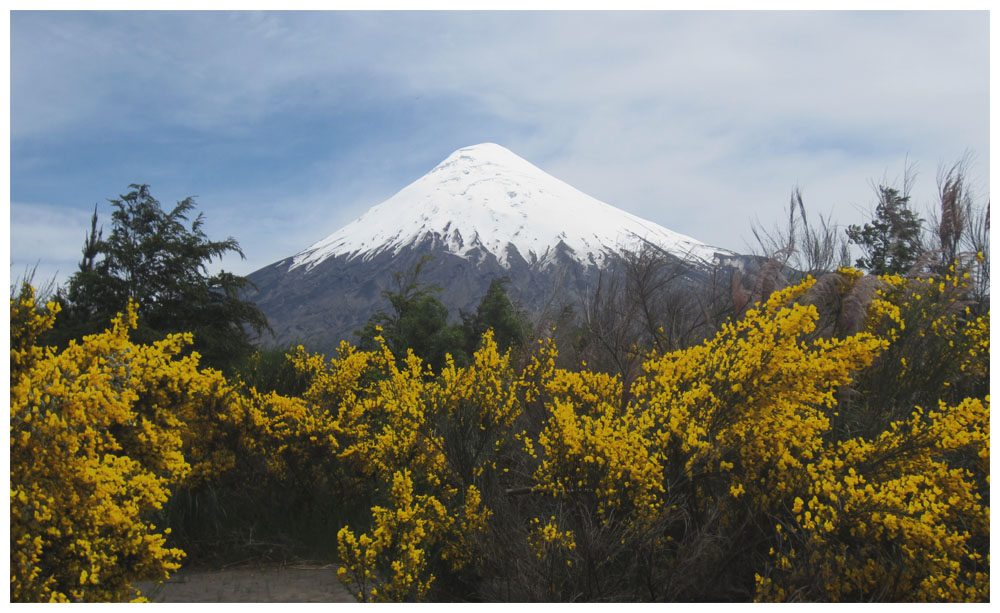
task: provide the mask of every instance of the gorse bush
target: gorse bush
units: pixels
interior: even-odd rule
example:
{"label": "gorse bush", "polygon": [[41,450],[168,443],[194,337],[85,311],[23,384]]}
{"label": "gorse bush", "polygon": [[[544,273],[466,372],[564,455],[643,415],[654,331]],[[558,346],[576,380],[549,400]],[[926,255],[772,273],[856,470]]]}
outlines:
{"label": "gorse bush", "polygon": [[511,431],[520,411],[517,382],[506,356],[500,356],[489,331],[468,367],[458,368],[450,359],[437,379],[427,379],[421,362],[411,352],[400,365],[384,344],[379,352],[370,354],[371,366],[383,376],[341,404],[342,457],[349,459],[391,506],[372,507],[371,532],[358,536],[346,526],[338,535],[339,552],[345,563],[341,576],[362,599],[417,600],[425,597],[440,567],[453,574],[460,572],[475,557],[475,543],[486,534],[490,512],[482,506],[482,488],[490,486],[498,468],[496,459],[517,436]]}
{"label": "gorse bush", "polygon": [[989,313],[978,314],[974,301],[967,299],[968,267],[952,267],[942,275],[882,276],[878,293],[882,307],[868,319],[869,328],[893,340],[888,350],[882,354],[874,367],[858,376],[858,396],[845,404],[861,432],[872,437],[893,422],[906,417],[914,406],[935,406],[940,399],[954,405],[969,397],[982,397],[989,393]]}
{"label": "gorse bush", "polygon": [[201,410],[206,399],[217,395],[224,383],[218,374],[198,372],[196,358],[175,359],[190,336],[172,335],[152,345],[135,345],[128,340],[129,330],[135,328],[136,314],[132,307],[113,321],[111,330],[72,342],[61,352],[35,346],[37,335],[50,327],[59,309],[52,302],[39,311],[29,287],[11,302],[11,399],[10,422],[11,508],[11,599],[17,601],[114,600],[137,595],[129,584],[141,578],[163,577],[179,567],[182,551],[165,546],[169,528],[159,529],[151,522],[155,512],[168,500],[171,488],[192,473],[189,460],[198,454],[185,451],[185,417]]}
{"label": "gorse bush", "polygon": [[[823,409],[834,404],[834,390],[849,381],[849,373],[868,364],[884,342],[864,334],[842,341],[798,342],[810,330],[815,318],[814,308],[785,304],[808,288],[806,284],[777,293],[739,322],[725,326],[715,338],[697,347],[647,359],[641,376],[632,386],[630,402],[623,408],[613,385],[601,390],[576,373],[558,373],[552,378],[566,380],[562,390],[550,388],[552,414],[539,438],[539,467],[534,476],[535,488],[564,501],[580,516],[595,513],[601,524],[617,523],[626,547],[617,555],[594,560],[611,575],[638,549],[646,560],[627,574],[645,578],[650,590],[677,589],[668,576],[655,575],[682,562],[693,546],[699,556],[717,557],[716,564],[749,568],[761,562],[728,559],[740,541],[751,542],[760,535],[739,535],[750,517],[761,520],[775,513],[803,479],[805,465],[822,452],[821,433],[829,427]],[[695,587],[702,590],[732,590],[734,597],[748,586],[728,583],[739,577]],[[705,598],[710,594],[651,592],[639,596],[652,599]],[[730,542],[716,551],[704,550],[706,537],[717,543]],[[579,583],[585,598],[606,596],[586,593],[590,580]],[[598,543],[599,550],[609,550],[608,544]],[[741,555],[753,555],[752,546]]]}
{"label": "gorse bush", "polygon": [[165,576],[181,559],[151,522],[171,494],[205,487],[288,494],[283,510],[293,517],[319,498],[340,500],[335,546],[342,580],[359,600],[818,601],[976,601],[989,599],[989,317],[965,303],[968,279],[959,267],[938,275],[869,277],[848,268],[774,292],[697,346],[645,355],[635,378],[561,366],[555,341],[543,339],[517,369],[488,331],[464,367],[448,358],[436,372],[412,352],[396,356],[379,336],[370,351],[343,344],[333,359],[296,349],[288,357],[298,396],[227,383],[217,372],[197,370],[197,356],[177,359],[182,336],[146,347],[128,343],[129,311],[109,330],[57,354],[33,341],[56,313],[38,310],[30,298],[12,302],[12,600],[117,599],[141,576]]}

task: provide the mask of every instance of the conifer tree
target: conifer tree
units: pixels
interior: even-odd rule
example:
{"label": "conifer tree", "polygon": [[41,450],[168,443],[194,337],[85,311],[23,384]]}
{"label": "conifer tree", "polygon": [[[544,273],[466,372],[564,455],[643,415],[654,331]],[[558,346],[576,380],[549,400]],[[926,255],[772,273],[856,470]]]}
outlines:
{"label": "conifer tree", "polygon": [[863,252],[863,256],[857,260],[856,266],[876,275],[903,273],[916,261],[922,251],[921,238],[921,220],[908,206],[910,197],[896,189],[885,186],[878,186],[878,203],[876,207],[874,220],[861,226],[855,225],[848,226],[847,234],[850,242],[859,246]]}
{"label": "conifer tree", "polygon": [[470,355],[475,352],[480,343],[482,335],[488,330],[493,330],[495,341],[501,352],[522,345],[530,332],[530,324],[525,315],[516,309],[507,294],[506,287],[510,280],[506,276],[493,280],[480,302],[475,314],[462,313],[463,324],[467,340],[466,350]]}
{"label": "conifer tree", "polygon": [[140,325],[133,335],[137,342],[153,342],[170,333],[190,332],[194,334],[193,349],[203,356],[202,364],[223,367],[252,350],[250,329],[259,335],[269,328],[266,318],[255,305],[242,299],[241,292],[249,283],[245,278],[223,271],[211,275],[207,269],[211,261],[231,252],[244,256],[236,239],[212,240],[203,232],[204,217],[201,212],[189,223],[189,217],[197,203],[189,196],[167,212],[151,194],[148,185],[131,184],[129,193],[112,200],[111,230],[106,239],[98,227],[96,207],[83,249],[83,258],[65,290],[58,295],[65,311],[50,339],[57,344],[101,330],[112,317],[125,310],[130,299],[136,302]]}
{"label": "conifer tree", "polygon": [[397,286],[397,291],[386,290],[381,294],[390,301],[391,312],[379,311],[371,317],[363,329],[355,332],[362,348],[373,349],[378,344],[373,340],[380,335],[395,356],[405,356],[410,349],[436,372],[446,363],[446,355],[452,355],[456,362],[463,364],[467,361],[464,351],[464,337],[462,327],[448,323],[448,310],[437,296],[443,288],[423,284],[419,279],[424,265],[431,260],[431,256],[423,256],[411,271],[394,273]]}

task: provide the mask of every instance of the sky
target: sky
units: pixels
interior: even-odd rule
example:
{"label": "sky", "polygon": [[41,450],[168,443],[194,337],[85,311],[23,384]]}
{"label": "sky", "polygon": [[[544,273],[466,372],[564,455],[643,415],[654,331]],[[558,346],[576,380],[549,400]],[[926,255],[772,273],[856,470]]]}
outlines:
{"label": "sky", "polygon": [[35,280],[64,282],[75,270],[95,206],[104,228],[110,227],[110,203],[133,183],[144,183],[165,208],[193,195],[210,239],[236,238],[245,253],[212,265],[243,275],[298,252],[340,228],[418,178],[458,148],[485,142],[501,144],[545,171],[596,198],[714,246],[745,252],[753,246],[752,224],[773,228],[785,216],[791,191],[800,188],[807,211],[843,225],[863,222],[874,206],[874,183],[900,183],[907,166],[914,172],[912,203],[922,213],[933,206],[940,170],[966,157],[977,202],[989,200],[989,15],[986,11],[734,12],[658,11],[398,12],[192,12],[16,11],[10,13],[10,275],[12,282],[36,266]]}

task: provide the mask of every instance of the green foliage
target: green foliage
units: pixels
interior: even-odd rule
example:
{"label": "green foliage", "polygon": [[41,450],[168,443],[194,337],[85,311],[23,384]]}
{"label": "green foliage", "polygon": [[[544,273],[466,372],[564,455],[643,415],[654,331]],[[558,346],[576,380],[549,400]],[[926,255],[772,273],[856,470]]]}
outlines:
{"label": "green foliage", "polygon": [[295,348],[266,347],[258,349],[233,366],[233,376],[237,378],[248,388],[252,388],[262,393],[273,392],[288,396],[300,396],[308,387],[308,381],[297,371],[289,357],[293,352]]}
{"label": "green foliage", "polygon": [[475,352],[482,337],[489,330],[493,330],[495,342],[501,351],[523,346],[531,332],[531,325],[525,314],[517,310],[507,295],[506,286],[510,281],[507,277],[492,280],[474,315],[462,313],[463,325],[467,341],[466,350],[469,355]]}
{"label": "green foliage", "polygon": [[856,392],[845,396],[839,420],[845,435],[874,436],[911,413],[914,406],[933,407],[940,401],[956,404],[969,397],[982,398],[989,394],[989,362],[983,358],[989,355],[989,311],[980,316],[972,310],[969,283],[970,274],[953,265],[949,271],[941,275],[908,278],[895,275],[881,276],[878,296],[894,305],[890,311],[869,307],[868,328],[894,340],[889,349],[869,368],[858,374]]}
{"label": "green foliage", "polygon": [[405,355],[408,349],[437,372],[446,362],[446,356],[450,355],[459,363],[466,363],[465,337],[461,326],[449,324],[447,309],[436,296],[442,288],[422,284],[419,279],[423,266],[432,259],[425,255],[411,271],[394,273],[397,286],[397,291],[384,291],[382,295],[390,301],[391,313],[380,311],[371,317],[362,330],[356,332],[360,339],[360,347],[370,349],[377,347],[377,338],[382,337],[392,352],[397,355]]}
{"label": "green foliage", "polygon": [[377,337],[383,337],[387,347],[396,355],[404,356],[409,349],[436,373],[446,365],[449,354],[457,365],[465,365],[477,350],[483,334],[492,329],[496,344],[504,351],[523,346],[531,333],[532,326],[526,315],[515,308],[505,289],[510,280],[505,277],[493,280],[473,314],[461,312],[462,323],[450,323],[448,310],[437,297],[442,288],[420,283],[420,277],[424,266],[431,260],[431,256],[424,256],[411,271],[394,273],[397,286],[396,291],[384,291],[382,295],[390,301],[391,312],[380,311],[371,317],[363,329],[355,333],[360,339],[359,347],[372,351],[378,347]]}
{"label": "green foliage", "polygon": [[884,186],[878,186],[878,202],[873,221],[862,226],[852,225],[848,227],[847,234],[850,242],[859,246],[865,254],[855,262],[858,267],[877,275],[902,273],[908,270],[916,261],[922,250],[921,241],[921,220],[908,206],[909,196],[902,194],[896,189]]}
{"label": "green foliage", "polygon": [[138,342],[153,342],[170,333],[185,331],[194,333],[193,350],[202,355],[202,362],[208,366],[223,367],[252,350],[248,328],[259,334],[269,329],[266,319],[256,306],[241,299],[240,293],[248,284],[247,279],[224,271],[210,275],[207,268],[209,262],[230,252],[243,253],[235,239],[209,240],[203,229],[203,214],[199,213],[188,226],[188,217],[195,208],[194,200],[188,197],[166,212],[150,193],[148,186],[132,184],[128,193],[110,201],[113,207],[111,233],[106,239],[98,228],[96,207],[85,243],[79,268],[60,297],[66,314],[49,340],[61,345],[73,338],[98,331],[115,313],[122,312],[130,299],[137,303],[140,325],[134,336]]}

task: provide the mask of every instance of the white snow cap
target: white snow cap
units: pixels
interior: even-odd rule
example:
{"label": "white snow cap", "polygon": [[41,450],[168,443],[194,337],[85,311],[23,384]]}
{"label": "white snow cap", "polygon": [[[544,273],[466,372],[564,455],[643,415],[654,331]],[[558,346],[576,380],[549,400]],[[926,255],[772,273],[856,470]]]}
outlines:
{"label": "white snow cap", "polygon": [[330,257],[343,256],[367,259],[386,251],[394,253],[429,236],[452,253],[464,257],[477,246],[493,254],[503,266],[508,266],[508,244],[529,263],[551,263],[557,245],[562,242],[582,264],[600,264],[607,252],[636,247],[646,240],[680,257],[710,261],[719,250],[592,198],[560,180],[553,177],[500,145],[484,143],[455,151],[432,170],[351,223],[294,256],[290,269],[303,266],[308,270]]}

